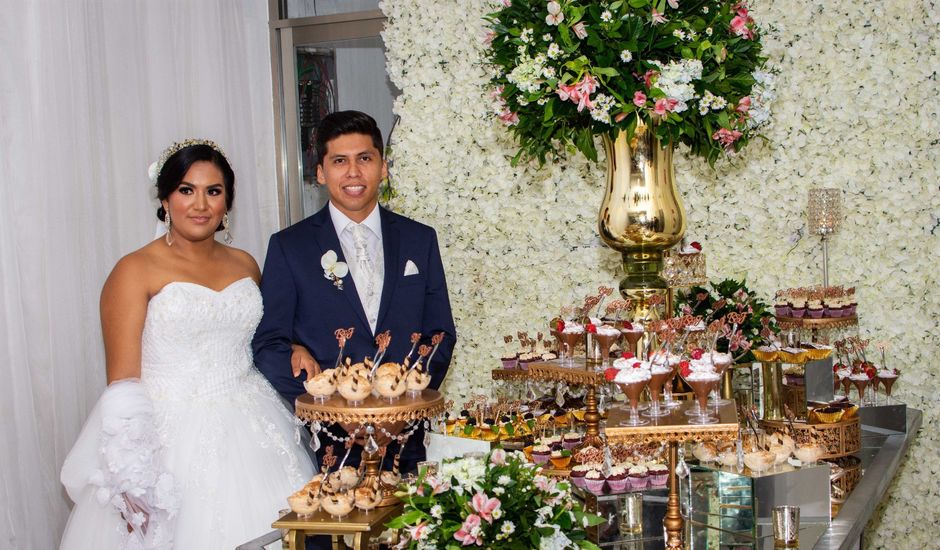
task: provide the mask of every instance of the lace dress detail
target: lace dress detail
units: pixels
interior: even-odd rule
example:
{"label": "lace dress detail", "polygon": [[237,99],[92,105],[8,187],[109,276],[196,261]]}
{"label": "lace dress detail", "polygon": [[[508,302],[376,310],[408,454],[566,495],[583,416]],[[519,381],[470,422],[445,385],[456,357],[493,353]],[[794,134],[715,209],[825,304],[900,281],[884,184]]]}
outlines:
{"label": "lace dress detail", "polygon": [[[263,311],[262,299],[255,282],[246,277],[219,291],[191,283],[171,282],[150,300],[142,337],[141,382],[152,400],[157,434],[163,447],[167,470],[174,476],[182,498],[176,525],[175,548],[231,548],[269,531],[278,510],[285,507],[286,497],[312,476],[312,464],[300,444],[299,423],[254,366],[250,342]],[[62,544],[64,549],[74,533],[94,530],[94,526],[74,526],[72,517]],[[69,548],[90,548],[86,540]],[[76,499],[77,509],[85,504]]]}

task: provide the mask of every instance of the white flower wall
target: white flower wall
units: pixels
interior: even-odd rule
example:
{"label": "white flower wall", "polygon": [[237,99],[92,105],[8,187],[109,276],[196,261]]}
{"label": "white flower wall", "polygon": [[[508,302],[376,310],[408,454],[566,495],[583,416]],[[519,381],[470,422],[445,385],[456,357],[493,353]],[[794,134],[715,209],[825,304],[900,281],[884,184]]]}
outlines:
{"label": "white flower wall", "polygon": [[[769,300],[776,289],[821,282],[819,238],[806,234],[806,191],[814,186],[843,188],[846,217],[831,243],[830,282],[858,286],[861,335],[893,342],[891,365],[903,370],[896,395],[924,413],[924,426],[892,487],[866,538],[870,548],[928,547],[934,535],[920,527],[936,523],[940,489],[936,481],[940,452],[937,352],[940,347],[940,297],[936,264],[940,258],[940,97],[936,71],[940,64],[940,6],[929,0],[837,0],[831,3],[762,0],[751,4],[757,21],[776,30],[764,38],[768,53],[781,71],[768,143],[754,142],[740,157],[713,170],[697,159],[677,154],[676,177],[689,215],[688,234],[705,245],[711,279],[747,276],[748,284]],[[494,1],[385,0],[380,4],[389,20],[385,33],[390,78],[402,91],[394,109],[402,118],[394,137],[395,208],[435,227],[439,234],[460,341],[444,389],[455,401],[490,388],[488,371],[498,365],[503,335],[543,330],[561,305],[575,302],[601,284],[615,285],[622,275],[619,255],[602,246],[596,235],[596,212],[603,192],[604,162],[593,165],[577,154],[544,167],[510,165],[516,145],[490,112],[486,86],[489,75],[483,56],[481,15],[494,10]]]}

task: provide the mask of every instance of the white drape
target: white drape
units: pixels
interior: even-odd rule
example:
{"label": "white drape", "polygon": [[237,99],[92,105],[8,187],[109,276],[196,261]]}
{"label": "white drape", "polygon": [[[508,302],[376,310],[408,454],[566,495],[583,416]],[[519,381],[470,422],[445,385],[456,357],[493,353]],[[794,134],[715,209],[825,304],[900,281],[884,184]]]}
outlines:
{"label": "white drape", "polygon": [[156,207],[146,168],[169,142],[186,137],[211,137],[223,146],[236,172],[237,191],[233,218],[235,245],[250,251],[260,262],[268,235],[276,228],[277,211],[274,180],[274,146],[266,0],[219,1],[63,0],[0,0],[0,381],[0,548],[56,548],[70,505],[58,481],[58,471],[86,415],[105,385],[97,299],[102,283],[117,259],[152,240]]}

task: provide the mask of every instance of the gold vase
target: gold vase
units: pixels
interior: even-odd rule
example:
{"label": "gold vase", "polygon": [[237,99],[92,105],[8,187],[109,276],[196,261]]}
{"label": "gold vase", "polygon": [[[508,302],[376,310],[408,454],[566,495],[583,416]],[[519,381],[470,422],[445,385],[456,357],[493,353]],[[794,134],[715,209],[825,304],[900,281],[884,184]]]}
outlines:
{"label": "gold vase", "polygon": [[601,239],[609,247],[622,253],[625,276],[618,285],[622,296],[631,299],[638,308],[634,315],[648,315],[648,298],[657,295],[667,298],[667,283],[660,277],[664,251],[681,241],[686,227],[685,212],[674,182],[673,157],[674,146],[670,144],[662,145],[655,134],[655,127],[641,123],[637,127],[632,139],[628,141],[626,132],[620,132],[616,137],[604,136],[604,143],[608,162],[606,191],[598,214],[598,229]]}

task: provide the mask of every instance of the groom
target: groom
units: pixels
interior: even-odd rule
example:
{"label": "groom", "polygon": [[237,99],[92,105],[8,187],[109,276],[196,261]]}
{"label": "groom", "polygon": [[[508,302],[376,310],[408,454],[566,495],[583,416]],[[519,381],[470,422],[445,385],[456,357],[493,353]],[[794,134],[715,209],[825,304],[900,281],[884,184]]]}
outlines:
{"label": "groom", "polygon": [[[314,358],[313,370],[335,366],[339,350],[335,329],[354,327],[354,334],[346,343],[342,355],[355,363],[376,355],[375,335],[389,330],[392,338],[384,359],[400,363],[412,348],[411,333],[421,333],[421,343],[430,345],[431,336],[444,332],[444,338],[430,364],[431,387],[437,389],[445,377],[457,337],[435,230],[378,206],[379,184],[387,175],[381,133],[372,117],[358,111],[340,111],[324,117],[317,131],[317,181],[327,189],[330,203],[314,215],[271,236],[260,286],[265,310],[255,335],[253,345],[256,365],[279,393],[291,403],[306,390],[291,363],[292,343],[305,347]],[[413,469],[417,462],[424,459],[423,432],[419,429],[409,440],[401,454],[402,471]],[[322,436],[320,454],[334,441]],[[396,443],[387,450],[387,460],[398,450]],[[338,443],[333,452],[342,457],[345,451]],[[337,427],[332,431],[337,438],[347,434]],[[354,465],[359,461],[351,456],[347,464]],[[348,273],[339,262],[345,262]]]}

